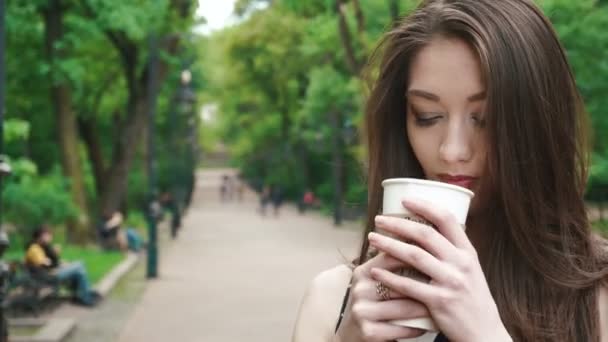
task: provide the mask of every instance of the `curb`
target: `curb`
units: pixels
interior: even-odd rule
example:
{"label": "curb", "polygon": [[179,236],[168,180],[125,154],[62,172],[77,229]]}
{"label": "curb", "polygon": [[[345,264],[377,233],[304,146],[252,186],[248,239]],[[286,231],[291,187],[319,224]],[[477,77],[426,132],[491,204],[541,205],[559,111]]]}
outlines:
{"label": "curb", "polygon": [[116,266],[105,276],[95,284],[94,289],[95,290],[104,297],[107,296],[121,278],[134,267],[139,259],[139,254],[135,253],[129,252],[126,258],[122,261]]}
{"label": "curb", "polygon": [[39,330],[36,334],[29,336],[10,336],[8,341],[15,342],[55,342],[62,341],[74,329],[76,324],[75,319],[69,318],[34,319],[23,318],[19,319],[9,320],[9,326],[15,327],[32,328],[39,328]]}

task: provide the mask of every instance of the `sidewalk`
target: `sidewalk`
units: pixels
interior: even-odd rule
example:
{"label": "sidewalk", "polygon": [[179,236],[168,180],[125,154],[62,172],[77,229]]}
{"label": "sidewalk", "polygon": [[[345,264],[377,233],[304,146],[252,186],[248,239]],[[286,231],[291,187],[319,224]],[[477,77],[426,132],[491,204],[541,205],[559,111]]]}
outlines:
{"label": "sidewalk", "polygon": [[300,299],[313,276],[323,270],[343,262],[342,254],[350,258],[356,255],[361,230],[349,223],[338,229],[333,227],[329,219],[312,212],[302,216],[290,207],[283,207],[279,218],[260,216],[256,211],[258,198],[252,193],[247,193],[243,202],[219,203],[219,187],[222,170],[208,170],[198,174],[198,182],[193,204],[183,222],[183,228],[177,240],[172,242],[160,255],[159,279],[148,282],[140,302],[127,322],[118,342],[149,342],[164,341],[196,342],[249,341],[289,341]]}

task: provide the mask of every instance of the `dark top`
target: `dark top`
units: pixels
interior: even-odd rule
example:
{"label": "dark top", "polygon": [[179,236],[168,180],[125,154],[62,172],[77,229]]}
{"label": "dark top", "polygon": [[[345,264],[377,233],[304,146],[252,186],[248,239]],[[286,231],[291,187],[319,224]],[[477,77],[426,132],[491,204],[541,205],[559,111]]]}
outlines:
{"label": "dark top", "polygon": [[[336,333],[342,321],[344,314],[345,309],[348,302],[351,287],[352,283],[352,278],[351,281],[348,286],[343,300],[341,308],[339,317],[336,325],[335,332]],[[434,342],[449,342],[449,340],[444,335],[440,333],[435,339]]]}
{"label": "dark top", "polygon": [[101,237],[106,240],[111,238],[115,238],[117,235],[120,226],[119,225],[111,227],[108,226],[106,222],[103,220],[98,223],[98,231]]}
{"label": "dark top", "polygon": [[54,248],[48,244],[40,244],[40,245],[44,251],[45,255],[51,260],[51,264],[48,268],[55,268],[59,266],[59,256],[56,252]]}

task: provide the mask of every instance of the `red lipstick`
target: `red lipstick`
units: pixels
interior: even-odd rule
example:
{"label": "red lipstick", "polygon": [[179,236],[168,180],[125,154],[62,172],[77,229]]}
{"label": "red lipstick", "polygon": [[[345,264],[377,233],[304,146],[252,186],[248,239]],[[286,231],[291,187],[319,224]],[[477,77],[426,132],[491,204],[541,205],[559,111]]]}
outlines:
{"label": "red lipstick", "polygon": [[474,182],[479,178],[475,177],[466,175],[456,175],[442,174],[437,175],[442,182],[459,186],[469,189],[473,188]]}

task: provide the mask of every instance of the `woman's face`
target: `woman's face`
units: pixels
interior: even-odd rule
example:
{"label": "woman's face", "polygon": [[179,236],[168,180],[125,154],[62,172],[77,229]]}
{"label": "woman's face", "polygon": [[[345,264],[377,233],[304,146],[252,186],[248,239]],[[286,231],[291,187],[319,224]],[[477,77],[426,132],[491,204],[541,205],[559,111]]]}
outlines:
{"label": "woman's face", "polygon": [[486,101],[485,89],[478,60],[473,50],[461,39],[436,37],[415,56],[410,67],[410,76],[406,95],[407,101],[407,135],[410,143],[427,179],[445,182],[469,188],[475,192],[478,188],[486,160],[486,142],[484,110]]}

